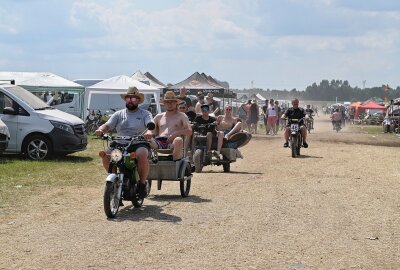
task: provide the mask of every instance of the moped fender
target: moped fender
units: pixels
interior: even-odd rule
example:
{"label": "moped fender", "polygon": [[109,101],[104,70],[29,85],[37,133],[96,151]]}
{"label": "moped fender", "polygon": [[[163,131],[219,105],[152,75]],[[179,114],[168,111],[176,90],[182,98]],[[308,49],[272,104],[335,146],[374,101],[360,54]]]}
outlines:
{"label": "moped fender", "polygon": [[115,182],[118,178],[117,174],[113,173],[112,173],[108,175],[106,179],[106,182]]}

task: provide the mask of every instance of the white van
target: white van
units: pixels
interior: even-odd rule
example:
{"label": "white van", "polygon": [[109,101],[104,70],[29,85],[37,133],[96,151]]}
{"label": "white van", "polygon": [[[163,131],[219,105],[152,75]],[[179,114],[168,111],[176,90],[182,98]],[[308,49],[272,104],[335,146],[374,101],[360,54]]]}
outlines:
{"label": "white van", "polygon": [[0,85],[0,118],[8,127],[10,134],[10,139],[6,152],[22,153],[32,160],[40,160],[54,156],[64,155],[80,151],[85,150],[87,145],[87,135],[84,128],[84,123],[80,118],[53,108],[49,106],[39,98],[30,92],[21,87],[13,85]]}

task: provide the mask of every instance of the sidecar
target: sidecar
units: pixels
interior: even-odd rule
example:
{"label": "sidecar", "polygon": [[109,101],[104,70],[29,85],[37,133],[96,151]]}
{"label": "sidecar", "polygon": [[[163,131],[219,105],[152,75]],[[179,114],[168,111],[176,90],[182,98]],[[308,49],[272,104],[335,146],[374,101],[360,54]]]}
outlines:
{"label": "sidecar", "polygon": [[[237,148],[238,146],[242,147],[247,144],[250,140],[252,136],[248,133],[241,132],[235,134],[228,140],[224,139],[222,147],[220,152],[223,158],[217,158],[213,156],[206,156],[206,137],[195,133],[194,145],[193,158],[193,163],[195,167],[195,172],[200,173],[203,167],[209,165],[223,166],[223,172],[230,172],[230,164],[236,161],[237,158],[243,158],[240,152]],[[216,148],[217,140],[213,137],[213,142],[211,148],[213,152]]]}
{"label": "sidecar", "polygon": [[[180,186],[180,193],[182,197],[187,197],[190,191],[192,174],[192,168],[191,164],[185,153],[182,159],[177,161],[173,161],[172,154],[172,150],[168,149],[152,149],[152,158],[149,162],[149,173],[148,178],[149,186],[151,186],[153,180],[157,182],[157,189],[161,190],[163,180],[164,181],[174,181],[179,182]],[[184,154],[186,151],[184,148]]]}

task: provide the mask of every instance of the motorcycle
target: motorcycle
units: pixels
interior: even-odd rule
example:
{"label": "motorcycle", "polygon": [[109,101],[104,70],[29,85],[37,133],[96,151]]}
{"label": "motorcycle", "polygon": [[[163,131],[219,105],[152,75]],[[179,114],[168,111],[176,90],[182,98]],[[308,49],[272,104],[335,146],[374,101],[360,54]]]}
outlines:
{"label": "motorcycle", "polygon": [[[143,137],[144,132],[140,135],[131,137],[125,136],[112,136],[104,133],[100,138],[107,141],[107,146],[111,149],[110,156],[110,160],[103,198],[104,212],[108,218],[115,218],[121,205],[123,200],[131,201],[135,208],[140,208],[144,202],[144,198],[139,195],[138,190],[139,177],[136,156],[135,152],[132,151],[132,147],[136,144],[148,144],[147,140]],[[104,151],[100,151],[98,156],[103,157],[108,154]],[[147,129],[154,129],[154,123],[149,123]],[[148,194],[151,187],[149,182],[147,188]]]}
{"label": "motorcycle", "polygon": [[308,115],[310,116],[305,119],[306,123],[306,127],[309,134],[311,131],[312,128],[313,130],[313,120],[312,116],[314,115]]}
{"label": "motorcycle", "polygon": [[[92,112],[86,117],[85,122],[85,129],[88,134],[94,134],[101,124],[101,119],[102,115],[100,111],[99,110],[96,114],[93,109]],[[90,109],[88,109],[89,111],[90,113]]]}
{"label": "motorcycle", "polygon": [[289,146],[291,149],[292,157],[295,158],[295,157],[300,156],[300,148],[302,147],[303,143],[303,137],[300,130],[300,123],[302,119],[290,119],[289,121],[290,127]]}
{"label": "motorcycle", "polygon": [[342,129],[341,125],[341,121],[335,121],[334,126],[334,130],[335,128],[336,132],[338,132]]}
{"label": "motorcycle", "polygon": [[[223,166],[223,172],[230,172],[230,163],[235,162],[237,157],[243,158],[241,154],[238,149],[230,148],[228,143],[225,138],[221,151],[222,158],[215,156],[215,151],[211,151],[211,156],[207,152],[207,137],[204,135],[208,129],[212,126],[218,125],[215,122],[213,123],[198,125],[195,124],[195,130],[193,135],[192,152],[191,162],[194,164],[194,170],[196,173],[200,173],[204,166],[211,165]],[[244,136],[241,146],[243,146],[248,143],[251,138],[251,134],[248,134],[248,137]]]}

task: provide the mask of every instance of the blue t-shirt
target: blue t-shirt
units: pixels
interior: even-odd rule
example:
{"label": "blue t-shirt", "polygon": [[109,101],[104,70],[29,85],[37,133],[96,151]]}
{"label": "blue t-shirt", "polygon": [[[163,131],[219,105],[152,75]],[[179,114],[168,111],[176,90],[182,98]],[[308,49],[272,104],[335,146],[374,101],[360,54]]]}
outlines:
{"label": "blue t-shirt", "polygon": [[146,127],[149,122],[152,122],[152,116],[149,111],[138,108],[137,111],[133,112],[128,111],[128,109],[123,109],[118,111],[114,113],[106,123],[106,125],[113,129],[115,128],[119,136],[131,136],[138,135],[144,131],[148,127]]}

